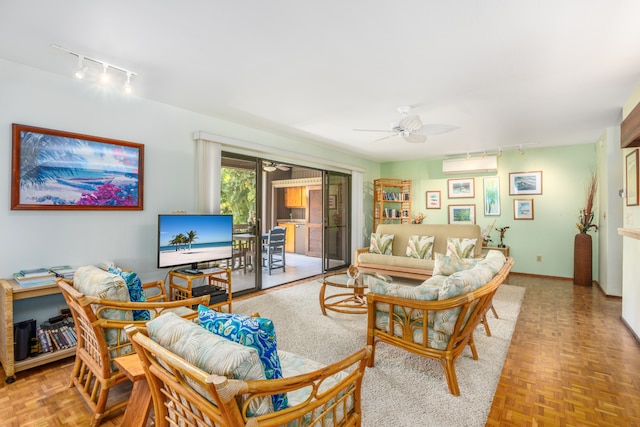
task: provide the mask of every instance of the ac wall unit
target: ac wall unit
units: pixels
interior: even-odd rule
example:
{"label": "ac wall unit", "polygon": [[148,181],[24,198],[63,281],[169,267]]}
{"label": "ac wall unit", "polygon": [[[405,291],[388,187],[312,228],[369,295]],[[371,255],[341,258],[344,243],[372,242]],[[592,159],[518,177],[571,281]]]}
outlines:
{"label": "ac wall unit", "polygon": [[468,158],[447,159],[443,160],[442,168],[443,174],[477,173],[493,173],[497,172],[497,156],[493,155],[489,156]]}

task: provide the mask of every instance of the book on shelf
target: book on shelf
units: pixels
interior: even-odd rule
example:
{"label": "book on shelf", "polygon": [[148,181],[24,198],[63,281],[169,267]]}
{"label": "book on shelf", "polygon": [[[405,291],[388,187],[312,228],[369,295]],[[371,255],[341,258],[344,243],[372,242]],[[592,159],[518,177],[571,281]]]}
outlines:
{"label": "book on shelf", "polygon": [[32,269],[23,269],[16,273],[15,274],[25,278],[34,277],[39,277],[44,276],[51,273],[50,272],[49,270],[45,268],[34,268]]}
{"label": "book on shelf", "polygon": [[56,284],[56,275],[52,273],[48,273],[47,275],[28,277],[24,277],[17,273],[13,276],[16,281],[21,287],[29,287],[42,286],[47,285]]}
{"label": "book on shelf", "polygon": [[74,273],[75,275],[76,268],[73,267],[69,265],[62,265],[58,266],[54,266],[49,268],[49,271],[54,274],[58,277],[60,277],[68,279],[73,279]]}

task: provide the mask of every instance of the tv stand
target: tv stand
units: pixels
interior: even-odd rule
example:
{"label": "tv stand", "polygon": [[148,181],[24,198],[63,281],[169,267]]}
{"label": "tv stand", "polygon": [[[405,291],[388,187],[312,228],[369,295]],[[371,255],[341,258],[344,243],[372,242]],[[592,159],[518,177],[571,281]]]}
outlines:
{"label": "tv stand", "polygon": [[185,274],[196,275],[201,275],[202,273],[203,272],[197,269],[182,269],[180,270],[176,270],[177,272]]}
{"label": "tv stand", "polygon": [[210,268],[201,270],[196,274],[183,272],[184,270],[169,271],[169,294],[172,301],[187,299],[192,297],[193,282],[202,279],[204,286],[211,286],[227,291],[227,300],[208,305],[211,309],[219,310],[226,305],[230,314],[232,311],[232,298],[231,269],[227,268]]}

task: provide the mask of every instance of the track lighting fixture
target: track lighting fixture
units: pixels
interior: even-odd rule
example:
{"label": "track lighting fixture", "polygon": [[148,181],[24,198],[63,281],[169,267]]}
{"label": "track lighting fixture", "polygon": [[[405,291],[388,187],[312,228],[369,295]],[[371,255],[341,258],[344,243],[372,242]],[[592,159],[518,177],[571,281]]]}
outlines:
{"label": "track lighting fixture", "polygon": [[74,72],[74,76],[79,79],[84,79],[87,74],[88,68],[85,64],[86,61],[102,66],[102,71],[100,74],[100,81],[105,84],[109,82],[112,76],[109,73],[109,69],[119,71],[125,74],[126,78],[124,85],[122,86],[125,93],[131,93],[133,89],[131,82],[131,78],[138,75],[137,73],[101,60],[96,59],[70,50],[61,46],[55,44],[51,44],[51,47],[70,54],[78,58],[78,64],[77,68]]}

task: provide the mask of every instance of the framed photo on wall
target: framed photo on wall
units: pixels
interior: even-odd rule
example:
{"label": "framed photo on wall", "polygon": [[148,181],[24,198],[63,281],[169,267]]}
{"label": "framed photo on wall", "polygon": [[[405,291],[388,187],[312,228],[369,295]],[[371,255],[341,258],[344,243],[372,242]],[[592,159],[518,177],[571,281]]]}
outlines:
{"label": "framed photo on wall", "polygon": [[143,210],[143,173],[144,145],[135,143],[42,128],[12,124],[13,144],[12,163],[11,210]]}
{"label": "framed photo on wall", "polygon": [[464,179],[448,179],[448,198],[475,198],[474,178],[466,178]]}
{"label": "framed photo on wall", "polygon": [[626,156],[626,206],[634,206],[639,204],[638,197],[638,149],[635,149]]}
{"label": "framed photo on wall", "polygon": [[509,195],[538,195],[542,194],[542,171],[536,171],[532,172],[523,172],[509,173]]}
{"label": "framed photo on wall", "polygon": [[499,177],[487,177],[483,179],[484,201],[484,212],[485,216],[498,216],[501,214],[500,203],[500,198]]}
{"label": "framed photo on wall", "polygon": [[534,220],[534,202],[532,198],[526,199],[514,199],[514,220]]}
{"label": "framed photo on wall", "polygon": [[468,204],[466,205],[449,205],[449,224],[475,224],[475,204]]}
{"label": "framed photo on wall", "polygon": [[437,191],[433,190],[435,191],[426,191],[426,208],[429,209],[440,209],[441,207],[441,191]]}

